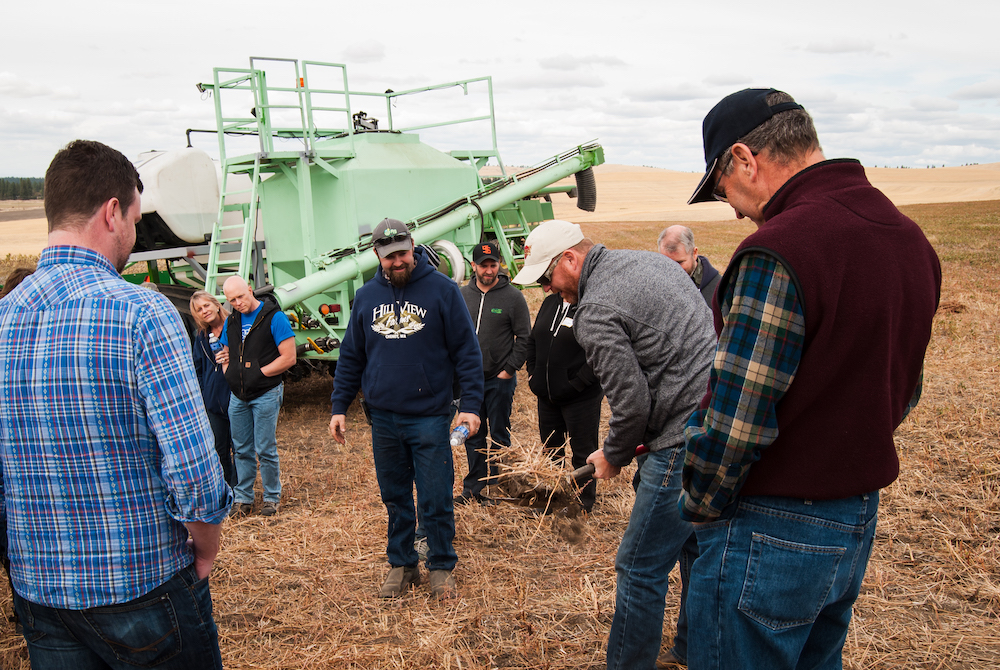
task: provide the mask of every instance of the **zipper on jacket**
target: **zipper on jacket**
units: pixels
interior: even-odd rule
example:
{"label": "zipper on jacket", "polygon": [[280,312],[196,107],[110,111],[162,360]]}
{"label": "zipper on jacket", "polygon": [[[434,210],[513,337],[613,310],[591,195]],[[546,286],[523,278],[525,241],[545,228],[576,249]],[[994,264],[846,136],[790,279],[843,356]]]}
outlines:
{"label": "zipper on jacket", "polygon": [[478,337],[480,328],[482,315],[485,301],[486,293],[481,293],[480,303],[477,317],[476,328],[476,333]]}
{"label": "zipper on jacket", "polygon": [[[242,336],[242,324],[240,320],[241,339],[240,344],[240,379],[241,393],[245,396],[244,363],[244,346],[245,340],[262,321],[263,315],[263,309],[257,319],[252,323],[251,327],[247,332],[246,337]],[[239,319],[242,320],[242,314]]]}

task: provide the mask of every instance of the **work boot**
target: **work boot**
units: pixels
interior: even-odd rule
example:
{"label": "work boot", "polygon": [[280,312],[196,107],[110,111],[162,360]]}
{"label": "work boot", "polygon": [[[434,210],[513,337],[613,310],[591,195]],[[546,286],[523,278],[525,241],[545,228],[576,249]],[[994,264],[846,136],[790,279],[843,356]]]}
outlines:
{"label": "work boot", "polygon": [[672,648],[660,654],[656,662],[656,668],[659,670],[666,670],[683,668],[687,666],[686,661],[680,659],[676,652]]}
{"label": "work boot", "polygon": [[458,598],[459,594],[451,570],[432,570],[430,573],[430,583],[431,595],[439,600],[446,600]]}
{"label": "work boot", "polygon": [[245,517],[251,514],[252,510],[252,503],[234,503],[231,509],[228,516],[236,519]]}
{"label": "work boot", "polygon": [[389,572],[381,588],[380,593],[380,598],[395,598],[404,595],[409,588],[420,583],[420,575],[418,566],[409,567],[401,566],[399,567],[393,567]]}
{"label": "work boot", "polygon": [[279,507],[279,503],[273,502],[269,502],[265,501],[262,506],[260,511],[260,515],[266,517],[274,516],[278,513]]}

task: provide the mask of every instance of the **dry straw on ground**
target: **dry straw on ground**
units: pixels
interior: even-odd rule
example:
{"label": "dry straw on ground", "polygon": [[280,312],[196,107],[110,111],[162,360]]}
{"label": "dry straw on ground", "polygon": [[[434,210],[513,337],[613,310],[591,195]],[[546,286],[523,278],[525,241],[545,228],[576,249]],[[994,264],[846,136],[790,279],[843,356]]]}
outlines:
{"label": "dry straw on ground", "polygon": [[[630,469],[599,488],[598,505],[576,532],[568,519],[539,515],[513,505],[459,507],[456,512],[458,564],[455,574],[463,596],[457,603],[439,604],[429,599],[426,584],[401,600],[385,602],[375,596],[387,569],[384,552],[386,520],[374,476],[369,435],[356,406],[349,413],[348,445],[339,447],[328,435],[330,379],[315,378],[288,387],[279,430],[284,485],[283,506],[279,517],[227,521],[212,586],[224,660],[228,668],[323,668],[572,669],[604,667],[604,646],[614,607],[614,555],[631,507]],[[884,668],[973,669],[1000,667],[1000,488],[998,375],[1000,304],[1000,202],[905,207],[924,228],[942,257],[945,276],[942,300],[927,358],[924,400],[896,433],[902,465],[899,480],[883,492],[876,545],[845,648],[844,666],[852,670]],[[700,249],[720,267],[751,226],[740,222],[693,224]],[[588,235],[613,247],[652,248],[660,228],[657,223],[586,225]],[[512,430],[522,445],[538,444],[534,402],[520,373]],[[4,668],[27,668],[23,642],[8,622],[0,630],[0,656]],[[664,641],[669,644],[677,609],[676,571],[667,600]],[[456,482],[465,472],[464,449],[456,449]],[[542,299],[537,290],[528,294],[533,312]]]}

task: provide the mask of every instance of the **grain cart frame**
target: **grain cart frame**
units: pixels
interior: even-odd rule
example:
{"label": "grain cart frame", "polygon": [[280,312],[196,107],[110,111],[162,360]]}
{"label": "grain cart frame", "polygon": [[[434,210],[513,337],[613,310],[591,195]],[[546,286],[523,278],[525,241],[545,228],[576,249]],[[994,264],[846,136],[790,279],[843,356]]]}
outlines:
{"label": "grain cart frame", "polygon": [[[443,260],[442,269],[459,281],[465,276],[472,247],[485,238],[496,242],[508,271],[515,273],[523,260],[523,241],[535,223],[552,218],[551,194],[565,192],[577,197],[578,206],[592,212],[597,201],[592,167],[604,162],[603,149],[595,142],[578,146],[517,174],[508,171],[498,152],[491,77],[483,77],[400,91],[370,92],[349,90],[345,64],[252,57],[249,68],[214,68],[212,83],[198,85],[198,90],[213,98],[221,168],[218,207],[208,243],[186,248],[146,249],[132,258],[147,261],[152,283],[178,285],[165,290],[180,308],[192,289],[203,288],[219,296],[224,279],[236,275],[246,278],[258,293],[270,291],[292,319],[300,363],[305,363],[293,376],[336,361],[356,290],[373,274],[379,263],[371,249],[370,232],[378,221],[388,216],[406,222],[416,242],[433,248]],[[456,88],[468,95],[470,89],[484,88],[488,111],[468,117],[401,126],[394,117],[394,108],[403,97]],[[421,142],[415,131],[467,124],[488,124],[490,147],[441,152]],[[358,108],[357,101],[385,106],[385,125]],[[483,178],[479,172],[493,158],[501,175]],[[551,185],[576,174],[577,187]],[[167,264],[165,272],[158,270],[154,260]]]}

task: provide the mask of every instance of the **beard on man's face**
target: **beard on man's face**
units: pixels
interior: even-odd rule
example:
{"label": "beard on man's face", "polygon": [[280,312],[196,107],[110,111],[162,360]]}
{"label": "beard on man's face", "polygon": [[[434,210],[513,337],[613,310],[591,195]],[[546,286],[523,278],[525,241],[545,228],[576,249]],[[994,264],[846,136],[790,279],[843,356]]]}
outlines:
{"label": "beard on man's face", "polygon": [[491,274],[489,274],[486,272],[477,270],[476,273],[477,281],[484,286],[488,287],[493,285],[497,279],[498,271]]}
{"label": "beard on man's face", "polygon": [[387,274],[388,276],[388,280],[395,288],[402,288],[407,284],[411,276],[413,268],[409,265],[405,265],[401,268],[390,268]]}

